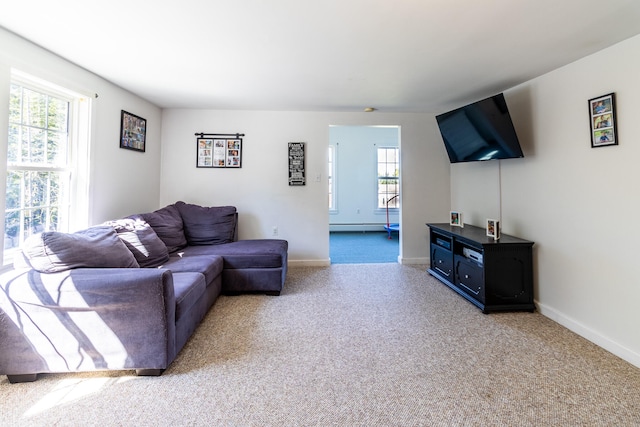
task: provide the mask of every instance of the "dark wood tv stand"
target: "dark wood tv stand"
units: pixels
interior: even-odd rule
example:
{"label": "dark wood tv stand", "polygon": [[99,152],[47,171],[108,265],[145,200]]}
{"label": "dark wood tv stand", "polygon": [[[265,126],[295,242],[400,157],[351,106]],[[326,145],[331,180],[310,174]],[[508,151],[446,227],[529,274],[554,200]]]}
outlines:
{"label": "dark wood tv stand", "polygon": [[493,311],[534,311],[533,294],[533,273],[532,250],[534,242],[503,234],[497,241],[487,236],[485,229],[469,225],[457,227],[444,223],[428,224],[430,237],[430,266],[428,272],[486,313]]}

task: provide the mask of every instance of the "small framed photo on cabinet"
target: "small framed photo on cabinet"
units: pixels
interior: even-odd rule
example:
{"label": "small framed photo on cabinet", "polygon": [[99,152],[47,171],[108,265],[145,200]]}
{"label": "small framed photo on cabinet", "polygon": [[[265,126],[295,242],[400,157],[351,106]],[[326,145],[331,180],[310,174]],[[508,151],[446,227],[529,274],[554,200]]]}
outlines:
{"label": "small framed photo on cabinet", "polygon": [[486,228],[487,236],[492,238],[497,241],[500,237],[500,225],[499,220],[491,219],[487,219]]}
{"label": "small framed photo on cabinet", "polygon": [[462,216],[462,212],[452,211],[450,213],[450,225],[453,226],[464,227],[464,224]]}

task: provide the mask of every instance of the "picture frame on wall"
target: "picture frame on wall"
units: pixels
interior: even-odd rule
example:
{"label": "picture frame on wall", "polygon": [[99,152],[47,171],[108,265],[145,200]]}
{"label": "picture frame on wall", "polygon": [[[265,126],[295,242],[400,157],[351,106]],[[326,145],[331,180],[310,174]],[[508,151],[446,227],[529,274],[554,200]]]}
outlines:
{"label": "picture frame on wall", "polygon": [[238,138],[231,139],[225,138],[201,137],[197,139],[197,154],[196,167],[201,168],[241,168],[242,164],[242,139]]}
{"label": "picture frame on wall", "polygon": [[618,145],[618,137],[616,127],[615,92],[588,100],[589,101],[590,127],[591,131],[591,148],[606,146]]}
{"label": "picture frame on wall", "polygon": [[450,211],[450,226],[464,227],[463,216],[462,212],[454,211]]}
{"label": "picture frame on wall", "polygon": [[288,157],[289,161],[288,182],[289,186],[303,186],[306,184],[305,167],[305,142],[288,142]]}
{"label": "picture frame on wall", "polygon": [[486,233],[488,237],[492,237],[495,240],[499,240],[500,236],[500,222],[499,220],[491,219],[487,219],[486,222]]}
{"label": "picture frame on wall", "polygon": [[146,127],[147,123],[146,119],[123,110],[121,110],[120,148],[132,150],[141,152],[145,152],[146,148]]}

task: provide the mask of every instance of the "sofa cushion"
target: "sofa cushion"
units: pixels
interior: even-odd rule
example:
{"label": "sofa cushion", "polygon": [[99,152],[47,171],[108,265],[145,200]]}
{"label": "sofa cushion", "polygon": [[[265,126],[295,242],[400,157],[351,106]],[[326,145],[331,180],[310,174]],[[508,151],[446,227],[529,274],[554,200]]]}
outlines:
{"label": "sofa cushion", "polygon": [[104,225],[108,225],[113,227],[128,248],[133,254],[140,266],[144,268],[149,267],[157,267],[169,260],[169,255],[167,247],[164,243],[157,235],[151,226],[140,217],[135,219],[131,218],[120,219],[106,222]]}
{"label": "sofa cushion", "polygon": [[172,273],[193,272],[204,274],[207,286],[215,281],[216,278],[221,274],[223,267],[223,259],[219,256],[190,256],[184,257],[174,254],[168,262],[164,263],[161,267],[172,271]]}
{"label": "sofa cushion", "polygon": [[175,318],[177,323],[200,299],[204,298],[206,288],[204,276],[202,274],[193,272],[173,273],[173,281],[176,303]]}
{"label": "sofa cushion", "polygon": [[206,207],[190,204],[179,201],[175,205],[181,215],[184,226],[184,231],[188,245],[212,245],[233,242],[236,226],[236,208],[232,206]]}
{"label": "sofa cushion", "polygon": [[31,236],[23,243],[22,251],[31,266],[39,272],[49,273],[63,271],[74,268],[88,267],[93,268],[135,268],[140,267],[133,255],[119,237],[113,228],[109,226],[98,226],[73,233],[45,232]]}
{"label": "sofa cushion", "polygon": [[175,205],[168,205],[168,206],[150,213],[130,216],[129,218],[137,219],[139,216],[150,225],[158,236],[165,244],[170,254],[187,246],[187,241],[184,232],[184,228],[181,216]]}
{"label": "sofa cushion", "polygon": [[224,261],[224,269],[267,268],[281,268],[287,261],[288,241],[279,239],[257,239],[255,240],[242,240],[226,244],[207,246],[189,246],[183,250],[186,257],[197,255],[218,255],[223,257]]}

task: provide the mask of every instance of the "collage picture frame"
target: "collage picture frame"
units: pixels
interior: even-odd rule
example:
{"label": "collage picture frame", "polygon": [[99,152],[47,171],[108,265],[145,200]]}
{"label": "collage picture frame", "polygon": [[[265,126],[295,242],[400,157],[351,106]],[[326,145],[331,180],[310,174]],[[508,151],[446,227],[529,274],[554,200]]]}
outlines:
{"label": "collage picture frame", "polygon": [[615,92],[588,100],[589,101],[590,127],[591,131],[591,147],[593,148],[605,146],[618,145],[618,137],[616,127]]}
{"label": "collage picture frame", "polygon": [[199,168],[242,168],[242,138],[213,138],[201,137],[197,139],[197,157],[196,166]]}
{"label": "collage picture frame", "polygon": [[121,110],[120,148],[132,150],[141,152],[145,152],[146,148],[146,131],[147,123],[146,119],[123,110]]}

